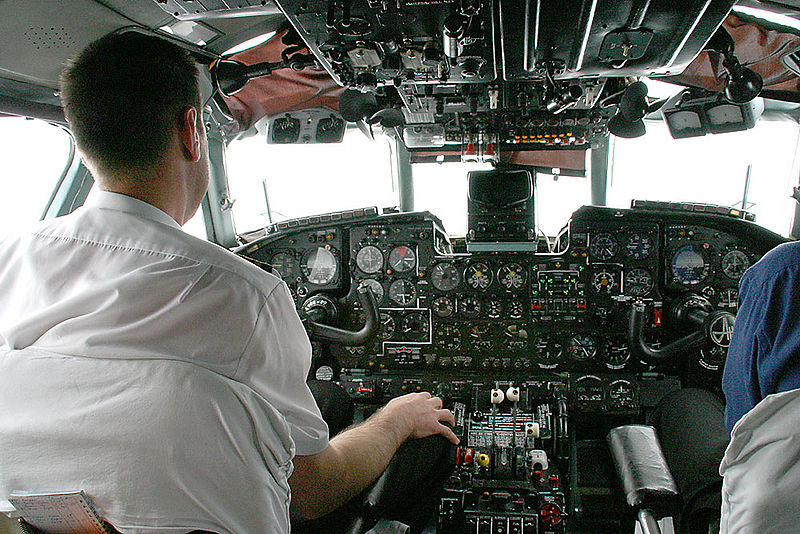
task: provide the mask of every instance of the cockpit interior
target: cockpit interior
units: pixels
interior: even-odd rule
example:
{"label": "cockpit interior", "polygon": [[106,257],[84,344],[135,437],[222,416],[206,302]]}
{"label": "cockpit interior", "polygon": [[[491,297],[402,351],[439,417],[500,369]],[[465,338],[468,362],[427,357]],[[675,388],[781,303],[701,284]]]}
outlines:
{"label": "cockpit interior", "polygon": [[[404,504],[386,497],[364,504],[357,525],[297,526],[297,532],[409,532],[451,534],[550,534],[603,532],[713,532],[678,523],[680,492],[636,485],[621,473],[635,463],[637,440],[624,433],[646,425],[664,397],[681,389],[703,389],[724,402],[721,380],[739,301],[739,280],[770,250],[800,235],[798,164],[800,141],[800,4],[791,0],[557,1],[533,0],[0,0],[0,126],[23,117],[69,132],[58,96],[58,76],[66,61],[92,41],[115,31],[158,35],[187,49],[200,66],[212,181],[195,224],[199,234],[284,280],[312,343],[311,379],[340,385],[354,405],[356,422],[404,392],[427,391],[441,397],[454,414],[461,443],[436,459],[448,467],[430,494],[429,513],[413,518],[393,513]],[[33,219],[65,215],[83,203],[92,188],[93,178],[69,145],[68,163],[46,181]],[[426,486],[403,476],[432,461],[426,450],[391,464],[387,479],[409,491]],[[784,174],[759,172],[756,164],[731,172],[726,162],[743,156],[742,146],[754,149],[761,161],[786,161]],[[437,174],[457,167],[457,189],[438,189],[423,203],[415,197]],[[658,136],[663,146],[691,147],[700,141],[717,144],[684,157],[634,144]],[[248,145],[259,151],[304,149],[259,160],[236,159],[236,147]],[[299,166],[315,159],[334,174],[303,177]],[[655,517],[677,516],[656,526],[630,494],[642,494]],[[624,206],[614,196],[626,168],[632,177]],[[23,176],[2,175],[3,186],[30,187]],[[333,159],[351,138],[361,144],[347,158]],[[366,153],[380,145],[387,176]],[[544,222],[545,214],[564,204],[562,220]],[[334,177],[358,173],[366,177],[355,185]],[[642,155],[635,165],[626,164],[618,151]],[[761,127],[788,125],[752,140]],[[368,200],[379,181],[388,192]],[[238,188],[239,173],[252,183],[250,189]],[[277,205],[276,198],[292,198],[292,208]],[[345,199],[327,202],[332,190]]]}

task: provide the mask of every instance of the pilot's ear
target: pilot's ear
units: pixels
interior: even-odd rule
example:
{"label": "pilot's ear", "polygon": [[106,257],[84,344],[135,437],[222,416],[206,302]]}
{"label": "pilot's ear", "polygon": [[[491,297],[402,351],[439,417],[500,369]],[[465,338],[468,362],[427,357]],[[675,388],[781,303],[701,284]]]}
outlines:
{"label": "pilot's ear", "polygon": [[190,161],[198,161],[201,156],[201,150],[200,133],[198,125],[198,121],[197,110],[193,106],[185,109],[181,117],[179,127],[179,136],[183,151],[184,156]]}

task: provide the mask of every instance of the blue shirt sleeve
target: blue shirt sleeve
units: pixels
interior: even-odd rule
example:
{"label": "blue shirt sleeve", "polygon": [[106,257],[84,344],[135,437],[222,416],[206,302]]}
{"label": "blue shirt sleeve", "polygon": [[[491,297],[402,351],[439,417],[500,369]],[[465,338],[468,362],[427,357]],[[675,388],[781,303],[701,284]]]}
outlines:
{"label": "blue shirt sleeve", "polygon": [[800,280],[800,242],[778,247],[746,273],[740,284],[739,309],[723,375],[723,389],[726,399],[725,423],[729,433],[737,421],[769,394],[800,388]]}

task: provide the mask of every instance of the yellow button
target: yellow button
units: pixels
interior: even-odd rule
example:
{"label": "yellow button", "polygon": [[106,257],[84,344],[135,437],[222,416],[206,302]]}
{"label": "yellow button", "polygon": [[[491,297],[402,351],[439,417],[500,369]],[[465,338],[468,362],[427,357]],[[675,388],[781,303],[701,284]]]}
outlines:
{"label": "yellow button", "polygon": [[487,454],[483,454],[483,453],[478,455],[476,460],[478,465],[482,467],[487,467],[490,462],[490,458]]}

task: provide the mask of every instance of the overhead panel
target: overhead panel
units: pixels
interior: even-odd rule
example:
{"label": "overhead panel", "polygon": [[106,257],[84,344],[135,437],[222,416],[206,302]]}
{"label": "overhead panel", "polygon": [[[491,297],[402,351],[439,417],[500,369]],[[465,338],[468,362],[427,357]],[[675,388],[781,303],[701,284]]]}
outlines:
{"label": "overhead panel", "polygon": [[377,0],[279,0],[278,5],[325,67],[340,84],[355,86],[413,83],[478,83],[492,81],[496,76],[493,30],[495,10],[491,2],[478,0],[400,0],[389,2]]}
{"label": "overhead panel", "polygon": [[497,20],[502,42],[502,76],[509,81],[542,79],[548,70],[557,78],[604,76],[662,75],[680,73],[696,56],[729,12],[734,2],[730,0],[675,0],[668,2],[597,0],[584,0],[566,3],[553,0],[500,0]]}

